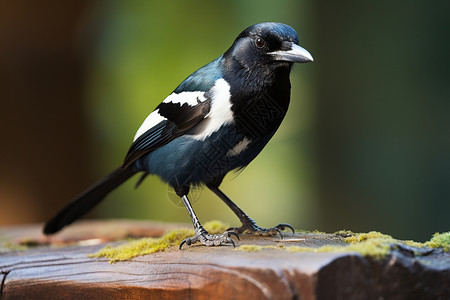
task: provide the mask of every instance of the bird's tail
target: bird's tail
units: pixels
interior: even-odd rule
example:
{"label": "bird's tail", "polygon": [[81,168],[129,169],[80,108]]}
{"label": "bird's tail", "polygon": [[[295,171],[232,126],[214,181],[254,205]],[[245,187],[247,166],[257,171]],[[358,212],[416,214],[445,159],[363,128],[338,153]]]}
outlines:
{"label": "bird's tail", "polygon": [[82,216],[97,204],[111,191],[136,173],[132,166],[124,169],[120,168],[117,169],[99,181],[83,193],[78,196],[70,203],[60,211],[51,219],[46,223],[43,230],[44,234],[53,234],[60,230],[65,226],[70,224],[74,221]]}

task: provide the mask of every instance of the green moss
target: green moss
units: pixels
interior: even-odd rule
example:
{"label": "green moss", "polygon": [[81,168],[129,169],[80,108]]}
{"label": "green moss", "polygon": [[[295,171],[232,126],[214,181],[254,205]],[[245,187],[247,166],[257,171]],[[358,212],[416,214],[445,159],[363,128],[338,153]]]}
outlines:
{"label": "green moss", "polygon": [[[450,232],[441,233],[436,233],[428,242],[422,243],[411,241],[403,241],[395,239],[391,236],[374,231],[366,233],[355,233],[345,230],[334,233],[342,238],[348,244],[344,246],[324,246],[316,248],[312,247],[292,246],[288,246],[281,244],[274,246],[242,245],[235,248],[236,251],[253,252],[261,251],[264,249],[274,249],[292,252],[340,253],[349,252],[356,252],[362,254],[360,255],[381,259],[390,254],[393,245],[402,244],[419,248],[425,247],[434,248],[441,248],[445,251],[450,251]],[[181,242],[186,238],[194,235],[194,230],[188,229],[175,229],[168,232],[159,238],[144,238],[136,240],[132,240],[127,243],[114,247],[107,246],[96,253],[89,255],[91,257],[104,257],[109,259],[110,263],[152,253],[165,251],[174,246],[178,247]],[[205,224],[205,228],[209,233],[215,234],[224,232],[229,226],[218,221],[212,221]]]}
{"label": "green moss", "polygon": [[380,237],[372,237],[359,242],[354,242],[347,246],[343,247],[346,251],[353,252],[357,252],[364,256],[368,256],[381,259],[385,257],[386,255],[390,254],[391,246],[395,239],[390,238]]}
{"label": "green moss", "polygon": [[243,245],[236,248],[236,250],[240,251],[251,252],[255,252],[260,251],[264,249],[275,249],[284,250],[290,252],[303,252],[326,253],[337,253],[356,252],[362,255],[381,259],[390,253],[390,244],[386,240],[382,239],[373,239],[361,243],[355,244],[351,244],[347,246],[323,246],[318,248],[297,246],[267,246],[247,245]]}
{"label": "green moss", "polygon": [[254,245],[242,245],[237,247],[233,250],[237,251],[252,252],[257,252],[262,250],[262,246]]}
{"label": "green moss", "polygon": [[383,258],[390,253],[391,248],[391,244],[397,241],[390,236],[378,232],[360,233],[355,233],[346,231],[339,234],[345,236],[344,240],[349,244],[345,246],[324,246],[316,248],[315,247],[293,246],[286,246],[282,244],[275,246],[241,245],[235,249],[239,251],[252,252],[260,251],[264,249],[273,249],[284,250],[290,252],[303,252],[326,253],[335,253],[356,252],[362,255],[377,258]]}
{"label": "green moss", "polygon": [[190,236],[194,235],[194,231],[190,229],[174,229],[159,238],[144,238],[136,240],[132,240],[127,243],[115,247],[107,246],[93,254],[87,255],[90,257],[105,257],[112,263],[119,261],[130,259],[134,257],[167,250],[172,246],[179,245],[181,241]]}
{"label": "green moss", "polygon": [[444,251],[449,252],[450,250],[450,232],[447,232],[443,233],[435,233],[432,238],[428,241],[423,244],[427,247],[434,248],[442,248]]}
{"label": "green moss", "polygon": [[[107,246],[95,253],[87,255],[90,257],[105,257],[112,263],[133,258],[139,256],[168,250],[170,247],[177,246],[186,238],[194,235],[195,234],[194,230],[182,228],[180,229],[175,229],[168,232],[159,238],[143,238],[135,240],[131,240],[128,242],[115,247]],[[229,226],[218,221],[212,221],[205,224],[205,228],[210,234],[223,233]]]}
{"label": "green moss", "polygon": [[[331,251],[336,252],[355,251],[365,256],[369,256],[377,258],[382,258],[391,253],[392,245],[401,244],[407,245],[412,247],[421,248],[425,247],[432,248],[441,248],[445,251],[450,251],[450,232],[442,233],[443,234],[436,233],[429,242],[422,243],[409,240],[404,241],[395,239],[388,235],[373,231],[368,233],[354,233],[347,231],[343,233],[347,236],[343,239],[351,245],[343,247],[330,247],[328,246],[320,248],[316,251],[321,252]],[[416,255],[421,255],[417,251]]]}
{"label": "green moss", "polygon": [[230,229],[230,225],[222,223],[221,221],[214,220],[206,223],[205,222],[204,228],[211,234],[219,234],[225,232],[229,227]]}
{"label": "green moss", "polygon": [[382,259],[391,253],[392,247],[393,245],[402,244],[419,248],[425,247],[434,248],[441,248],[445,251],[450,251],[450,232],[442,233],[443,234],[436,233],[430,241],[423,243],[412,241],[404,241],[395,239],[388,235],[373,231],[366,233],[354,233],[350,231],[344,230],[335,233],[335,234],[344,238],[344,241],[349,244],[345,246],[324,246],[316,248],[312,247],[294,246],[286,246],[282,245],[274,246],[264,246],[262,247],[250,245],[244,245],[237,248],[239,250],[251,252],[256,250],[256,251],[260,251],[263,249],[280,249],[292,252],[303,252],[326,253],[334,253],[357,252],[364,256],[372,257],[376,259]]}
{"label": "green moss", "polygon": [[403,241],[398,241],[396,242],[400,242],[405,245],[413,247],[421,248],[425,246],[424,243],[417,242],[410,240],[401,240]]}
{"label": "green moss", "polygon": [[345,242],[354,244],[356,243],[360,243],[367,240],[375,239],[388,240],[392,241],[394,240],[391,236],[383,234],[379,232],[373,231],[371,231],[367,233],[352,233],[350,234],[346,237],[344,239]]}
{"label": "green moss", "polygon": [[284,249],[290,252],[304,252],[327,253],[336,253],[355,252],[359,253],[364,256],[368,256],[376,258],[383,258],[390,253],[390,244],[388,240],[381,238],[372,238],[374,239],[366,240],[363,242],[359,242],[351,244],[347,246],[324,246],[317,248],[296,246],[292,246],[284,247]]}
{"label": "green moss", "polygon": [[[3,242],[1,245],[0,249],[0,253],[10,251],[24,251],[29,249],[29,246],[20,244],[16,244],[11,242]],[[3,250],[5,251],[2,251]]]}

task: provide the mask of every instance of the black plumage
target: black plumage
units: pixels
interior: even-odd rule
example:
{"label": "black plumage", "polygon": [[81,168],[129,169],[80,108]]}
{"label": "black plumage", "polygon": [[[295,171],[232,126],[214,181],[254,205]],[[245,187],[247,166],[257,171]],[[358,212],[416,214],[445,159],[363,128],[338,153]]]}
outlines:
{"label": "black plumage", "polygon": [[[231,47],[220,57],[193,73],[176,88],[147,118],[139,129],[121,167],[114,171],[78,197],[54,217],[45,225],[44,233],[49,234],[54,233],[78,218],[104,198],[109,192],[136,173],[143,173],[138,185],[147,174],[157,175],[172,186],[185,205],[191,217],[196,234],[182,242],[189,245],[198,241],[206,245],[235,244],[229,235],[247,231],[260,235],[269,235],[278,233],[286,227],[293,228],[287,224],[281,224],[269,229],[261,228],[221,191],[219,187],[225,175],[232,170],[245,167],[258,155],[279,127],[288,109],[290,98],[290,83],[289,76],[293,63],[313,61],[312,56],[304,49],[299,46],[296,32],[288,25],[277,23],[261,23],[249,27],[238,36]],[[241,227],[231,229],[223,234],[211,235],[202,227],[189,202],[187,195],[191,186],[204,184],[210,189],[234,211],[242,223]]]}

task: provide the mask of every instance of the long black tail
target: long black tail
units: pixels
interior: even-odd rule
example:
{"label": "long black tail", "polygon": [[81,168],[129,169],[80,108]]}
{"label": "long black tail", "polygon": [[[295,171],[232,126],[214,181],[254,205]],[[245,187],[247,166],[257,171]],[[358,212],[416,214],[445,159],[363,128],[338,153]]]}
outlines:
{"label": "long black tail", "polygon": [[59,212],[51,219],[46,224],[43,230],[44,234],[53,234],[60,230],[65,226],[70,224],[74,221],[82,216],[97,204],[110,192],[136,173],[131,166],[125,169],[119,168],[114,171],[102,179],[76,198]]}

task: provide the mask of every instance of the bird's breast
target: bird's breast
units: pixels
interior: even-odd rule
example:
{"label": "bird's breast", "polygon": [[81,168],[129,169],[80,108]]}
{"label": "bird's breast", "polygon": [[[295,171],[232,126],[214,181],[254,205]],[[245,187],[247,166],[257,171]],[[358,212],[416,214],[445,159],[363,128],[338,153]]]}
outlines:
{"label": "bird's breast", "polygon": [[239,168],[248,165],[260,152],[270,138],[269,136],[262,138],[251,138],[240,132],[236,126],[230,124],[222,127],[218,130],[203,140],[197,140],[188,135],[182,136],[175,139],[168,144],[150,153],[138,161],[139,168],[151,173],[159,176],[165,181],[174,186],[195,184],[212,182],[216,178],[223,176],[233,169]]}
{"label": "bird's breast", "polygon": [[287,109],[287,107],[275,97],[268,93],[260,94],[257,99],[251,101],[241,102],[238,106],[237,104],[234,111],[235,125],[238,131],[243,132],[244,135],[252,139],[264,138],[268,135],[273,135],[280,125],[285,116]]}

